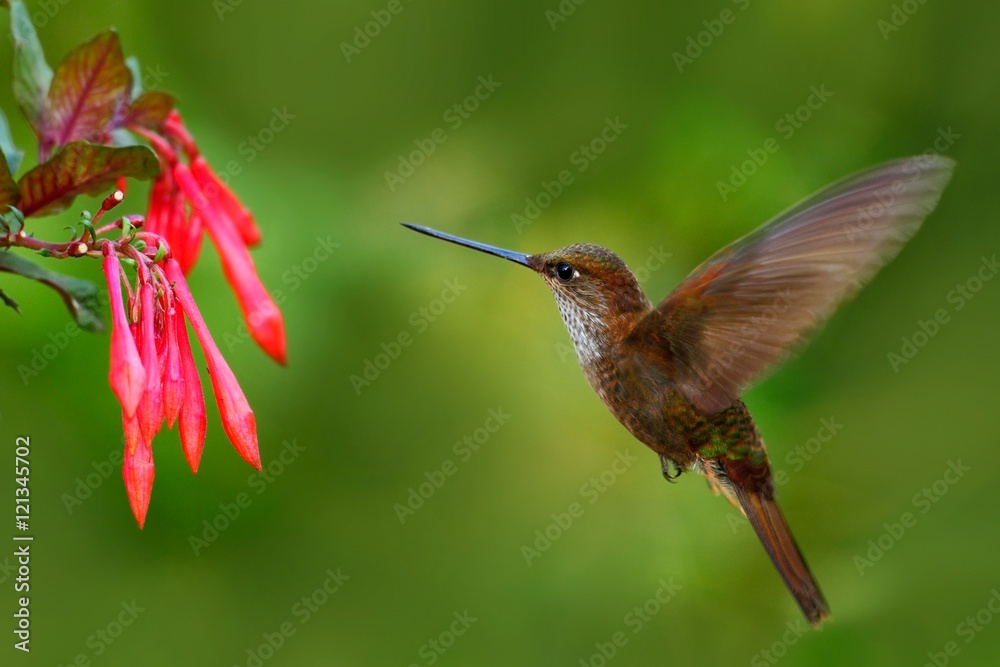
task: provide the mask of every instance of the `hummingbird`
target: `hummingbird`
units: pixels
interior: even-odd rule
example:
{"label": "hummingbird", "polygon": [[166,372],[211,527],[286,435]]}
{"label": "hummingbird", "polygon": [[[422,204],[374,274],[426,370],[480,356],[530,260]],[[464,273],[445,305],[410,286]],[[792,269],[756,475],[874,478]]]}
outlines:
{"label": "hummingbird", "polygon": [[475,242],[422,226],[402,223],[415,231],[512,261],[536,272],[550,287],[588,382],[619,422],[659,456],[662,475],[670,481],[693,468],[704,475],[714,493],[721,494],[746,517],[801,611],[814,627],[829,617],[829,608],[776,502],[773,479],[764,442],[740,394],[795,351],[844,302],[900,251],[935,207],[952,174],[955,162],[942,156],[924,155],[890,162],[864,170],[824,188],[708,258],[656,306],[647,298],[629,267],[612,251],[594,244],[578,244],[545,253],[529,255]]}

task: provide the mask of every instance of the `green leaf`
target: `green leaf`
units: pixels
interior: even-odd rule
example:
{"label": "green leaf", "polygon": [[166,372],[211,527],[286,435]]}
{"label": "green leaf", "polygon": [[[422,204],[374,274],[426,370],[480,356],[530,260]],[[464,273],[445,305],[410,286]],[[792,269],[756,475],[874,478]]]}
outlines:
{"label": "green leaf", "polygon": [[17,148],[13,141],[6,115],[0,109],[0,148],[5,156],[8,169],[10,174],[15,174],[19,168],[24,152]]}
{"label": "green leaf", "polygon": [[7,229],[9,234],[18,234],[24,227],[24,217],[21,211],[17,208],[13,206],[7,206],[8,210],[0,215],[3,225]]}
{"label": "green leaf", "polygon": [[176,107],[176,98],[169,94],[161,91],[150,91],[143,94],[131,104],[123,124],[127,126],[139,126],[154,130],[159,129],[166,117]]}
{"label": "green leaf", "polygon": [[82,329],[91,332],[103,332],[104,325],[99,315],[101,304],[97,287],[91,282],[55,273],[17,254],[8,251],[0,253],[0,270],[12,273],[41,282],[53,288],[59,293],[71,314]]}
{"label": "green leaf", "polygon": [[14,206],[18,204],[20,199],[20,191],[17,184],[12,177],[6,157],[5,151],[0,151],[0,206]]}
{"label": "green leaf", "polygon": [[130,92],[129,99],[134,100],[141,96],[143,92],[143,88],[141,66],[137,57],[135,55],[126,57],[125,63],[132,75],[132,84]]}
{"label": "green leaf", "polygon": [[131,132],[124,128],[117,128],[109,131],[107,139],[103,144],[117,147],[123,147],[141,145],[140,140]]}
{"label": "green leaf", "polygon": [[8,206],[6,211],[0,215],[0,220],[7,229],[7,234],[19,234],[24,227],[24,214],[17,208],[13,206]]}
{"label": "green leaf", "polygon": [[91,243],[97,240],[98,236],[94,227],[89,221],[85,221],[80,223],[89,234]]}
{"label": "green leaf", "polygon": [[48,64],[28,12],[22,2],[14,0],[9,3],[11,18],[10,22],[11,38],[14,49],[14,71],[13,92],[20,109],[39,137],[44,135],[44,117],[47,107],[47,96],[53,76],[52,70]]}
{"label": "green leaf", "polygon": [[154,153],[146,146],[110,147],[81,142],[72,142],[61,149],[49,160],[38,165],[23,175],[19,182],[21,196],[20,209],[25,216],[37,216],[56,213],[70,205],[76,196],[83,194],[99,194],[107,190],[121,177],[148,179],[156,176],[159,172],[159,163]]}
{"label": "green leaf", "polygon": [[125,112],[132,83],[132,75],[125,63],[117,34],[109,30],[73,50],[57,67],[48,92],[49,109],[43,137],[47,150],[77,140],[102,141],[106,131]]}

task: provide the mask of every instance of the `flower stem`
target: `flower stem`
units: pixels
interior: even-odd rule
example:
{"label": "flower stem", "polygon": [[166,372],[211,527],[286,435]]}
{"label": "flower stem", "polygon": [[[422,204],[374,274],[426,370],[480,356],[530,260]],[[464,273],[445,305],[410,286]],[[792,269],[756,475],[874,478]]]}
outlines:
{"label": "flower stem", "polygon": [[71,257],[78,257],[89,254],[92,248],[87,244],[77,240],[61,243],[46,242],[27,235],[22,231],[15,233],[0,234],[0,248],[21,247],[37,251],[46,251],[50,256],[60,259]]}

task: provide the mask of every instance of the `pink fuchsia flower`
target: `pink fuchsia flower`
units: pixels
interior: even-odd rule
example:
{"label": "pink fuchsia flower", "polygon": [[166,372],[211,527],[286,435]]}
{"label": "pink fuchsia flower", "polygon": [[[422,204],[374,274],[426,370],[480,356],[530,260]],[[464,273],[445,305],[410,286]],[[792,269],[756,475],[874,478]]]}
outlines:
{"label": "pink fuchsia flower", "polygon": [[248,330],[264,351],[281,364],[286,364],[286,340],[282,314],[261,282],[247,247],[234,223],[220,203],[218,198],[209,198],[201,189],[188,166],[178,162],[174,167],[174,177],[185,197],[196,210],[219,254],[224,273],[237,298]]}
{"label": "pink fuchsia flower", "polygon": [[179,265],[175,260],[168,259],[165,268],[166,277],[171,281],[176,299],[203,349],[224,429],[236,449],[245,460],[259,470],[261,466],[254,413],[236,379],[215,343],[191,295]]}
{"label": "pink fuchsia flower", "polygon": [[[189,322],[204,351],[224,430],[240,455],[254,467],[261,468],[254,413],[203,320],[184,277],[197,260],[205,230],[218,251],[226,278],[232,287],[251,335],[268,354],[284,365],[287,353],[283,317],[261,281],[249,253],[249,246],[258,243],[261,236],[250,213],[209,167],[175,111],[158,129],[131,128],[148,139],[163,166],[151,189],[148,216],[139,233],[146,249],[133,248],[131,239],[114,246],[121,255],[134,260],[137,266],[137,286],[129,301],[130,318],[121,315],[137,353],[140,369],[146,370],[140,396],[134,406],[123,403],[123,425],[126,436],[126,460],[123,470],[132,508],[141,527],[144,521],[153,482],[152,442],[165,420],[169,429],[178,424],[183,452],[193,472],[198,469],[206,435],[207,423],[203,390],[192,354],[185,319]],[[136,401],[134,386],[129,401]]]}
{"label": "pink fuchsia flower", "polygon": [[[267,353],[284,364],[286,347],[283,318],[260,281],[247,249],[260,242],[260,233],[250,212],[206,162],[175,108],[176,100],[166,92],[143,89],[134,63],[127,63],[116,34],[108,30],[70,52],[54,69],[48,65],[27,11],[20,0],[3,3],[11,12],[15,78],[14,96],[38,140],[38,161],[19,178],[4,171],[0,193],[0,248],[19,246],[58,260],[86,256],[101,258],[110,300],[112,327],[109,381],[121,405],[125,447],[123,475],[129,501],[140,528],[145,522],[154,476],[153,441],[165,420],[169,429],[178,423],[182,445],[191,469],[197,470],[206,433],[204,396],[188,338],[185,314],[203,345],[226,432],[244,458],[260,468],[254,414],[205,326],[183,277],[196,264],[205,230],[213,239],[251,332]],[[25,221],[66,210],[79,195],[111,188],[118,185],[93,217],[84,211],[79,229],[67,243],[46,240],[24,230]],[[145,226],[140,216],[127,216],[109,224],[97,225],[103,215],[122,202],[129,179],[154,179]],[[61,293],[81,328],[98,332],[103,326],[93,306],[75,298],[60,280],[46,281]],[[40,271],[25,259],[7,270],[37,279]],[[7,141],[5,168],[18,162]],[[147,139],[153,150],[129,140],[128,133]],[[134,288],[123,272],[131,266],[137,270]],[[0,291],[0,303],[14,304]]]}
{"label": "pink fuchsia flower", "polygon": [[103,268],[108,286],[112,324],[109,381],[111,386],[128,417],[134,417],[146,385],[146,375],[123,305],[121,284],[122,274],[119,260],[110,244],[105,244],[103,251]]}
{"label": "pink fuchsia flower", "polygon": [[164,314],[164,336],[165,342],[163,379],[163,410],[168,429],[172,428],[178,418],[185,396],[185,386],[184,363],[178,338],[178,332],[177,319],[183,324],[183,317],[175,304],[171,303]]}
{"label": "pink fuchsia flower", "polygon": [[149,505],[155,472],[152,453],[151,444],[141,438],[134,448],[126,446],[123,462],[123,477],[130,506],[141,530],[144,525],[145,520]]}
{"label": "pink fuchsia flower", "polygon": [[[142,527],[148,509],[154,474],[152,443],[165,419],[169,428],[178,423],[182,447],[192,471],[197,472],[204,443],[207,423],[201,383],[190,345],[185,318],[190,324],[203,349],[225,432],[240,455],[257,469],[261,468],[254,413],[236,379],[215,343],[189,290],[179,263],[167,254],[158,237],[139,231],[139,239],[126,237],[119,241],[101,240],[105,271],[108,276],[114,327],[112,357],[114,370],[109,377],[122,405],[122,421],[125,438],[123,474],[131,507],[138,523]],[[138,266],[136,287],[125,300],[121,288],[120,259],[128,259]],[[143,245],[131,245],[137,240],[144,241]]]}
{"label": "pink fuchsia flower", "polygon": [[173,318],[179,355],[181,361],[184,383],[184,393],[178,416],[180,436],[183,450],[192,472],[197,473],[203,448],[207,427],[207,420],[203,394],[199,374],[192,355],[183,315],[179,305],[175,305],[175,314]]}
{"label": "pink fuchsia flower", "polygon": [[162,423],[164,415],[162,382],[163,368],[158,350],[158,333],[156,325],[157,311],[153,285],[147,274],[144,281],[142,274],[148,270],[141,265],[139,294],[140,312],[139,328],[140,352],[147,379],[145,390],[138,406],[138,412],[142,437],[145,442],[151,443]]}
{"label": "pink fuchsia flower", "polygon": [[172,110],[157,131],[141,128],[135,130],[147,139],[159,157],[163,167],[152,188],[149,215],[152,231],[164,237],[185,274],[189,272],[198,256],[203,233],[207,231],[220,257],[224,273],[236,297],[249,333],[267,354],[283,365],[287,362],[287,344],[282,314],[261,281],[248,249],[260,242],[261,235],[252,215],[207,163],[177,112]]}
{"label": "pink fuchsia flower", "polygon": [[186,274],[195,266],[199,255],[202,237],[202,225],[197,211],[189,208],[187,202],[174,181],[171,169],[163,169],[155,180],[150,192],[150,198],[144,230],[158,235],[166,240],[170,247],[172,256],[177,260]]}
{"label": "pink fuchsia flower", "polygon": [[[251,247],[258,245],[261,240],[261,233],[255,222],[253,217],[249,210],[245,208],[235,195],[210,167],[202,155],[196,154],[191,159],[190,168],[197,183],[207,200],[215,201],[233,224],[246,246]],[[179,125],[179,114],[176,119]]]}

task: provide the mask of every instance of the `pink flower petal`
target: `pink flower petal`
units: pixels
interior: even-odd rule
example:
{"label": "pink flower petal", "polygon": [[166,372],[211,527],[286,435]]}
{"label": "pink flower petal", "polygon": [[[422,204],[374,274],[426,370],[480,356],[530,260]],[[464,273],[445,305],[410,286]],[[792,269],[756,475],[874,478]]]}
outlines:
{"label": "pink flower petal", "polygon": [[168,428],[172,428],[178,417],[185,395],[185,381],[183,365],[177,333],[176,320],[180,319],[183,327],[183,316],[175,304],[165,316],[164,332],[166,341],[164,373],[162,377],[164,413]]}
{"label": "pink flower petal", "polygon": [[170,198],[171,182],[165,170],[153,183],[150,193],[150,200],[143,228],[147,232],[159,234],[165,236],[166,222],[165,217],[168,211],[168,206]]}
{"label": "pink flower petal", "polygon": [[184,398],[179,415],[179,430],[183,450],[192,472],[197,473],[203,448],[207,425],[207,420],[203,394],[198,370],[193,358],[183,314],[179,301],[176,306],[176,315],[174,319],[175,332],[184,380]]}
{"label": "pink flower petal", "polygon": [[187,276],[199,258],[203,235],[203,227],[200,214],[196,211],[192,211],[187,222],[187,226],[178,242],[182,250],[181,256],[176,258]]}
{"label": "pink flower petal", "polygon": [[138,414],[130,417],[123,412],[123,432],[127,452],[133,453],[142,440],[142,434]]}
{"label": "pink flower petal", "polygon": [[232,236],[230,231],[212,224],[211,216],[206,216],[205,221],[210,237],[218,251],[224,273],[236,296],[249,332],[264,352],[282,365],[287,365],[287,343],[282,314],[258,276],[256,269],[245,246]]}
{"label": "pink flower petal", "polygon": [[205,354],[211,380],[225,431],[236,449],[245,460],[259,470],[261,466],[254,414],[231,370],[218,349],[205,323],[189,290],[179,264],[173,259],[167,261],[165,267],[167,278],[173,283],[174,293],[194,331]]}
{"label": "pink flower petal", "polygon": [[155,473],[151,448],[148,443],[143,441],[132,449],[126,447],[124,455],[123,468],[123,477],[130,505],[140,529],[143,527],[149,505]]}
{"label": "pink flower petal", "polygon": [[282,314],[261,282],[247,248],[236,233],[228,216],[211,205],[203,194],[186,166],[179,163],[175,168],[175,178],[193,207],[201,214],[201,218],[218,251],[224,272],[236,296],[249,332],[267,354],[283,365],[287,363],[287,346]]}
{"label": "pink flower petal", "polygon": [[111,386],[126,414],[130,417],[134,416],[146,385],[147,377],[130,328],[122,300],[121,278],[119,261],[111,244],[105,243],[103,249],[103,268],[108,285],[112,323],[109,380]]}
{"label": "pink flower petal", "polygon": [[159,429],[164,418],[163,395],[159,358],[156,347],[155,308],[154,289],[152,283],[148,280],[140,285],[139,293],[141,312],[141,335],[140,340],[143,365],[147,370],[145,391],[139,403],[138,411],[143,438],[147,442],[151,443]]}
{"label": "pink flower petal", "polygon": [[191,160],[190,169],[196,181],[208,200],[218,205],[230,219],[245,245],[252,247],[258,245],[261,239],[261,233],[255,222],[252,214],[239,200],[236,196],[211,168],[202,155],[198,155]]}

